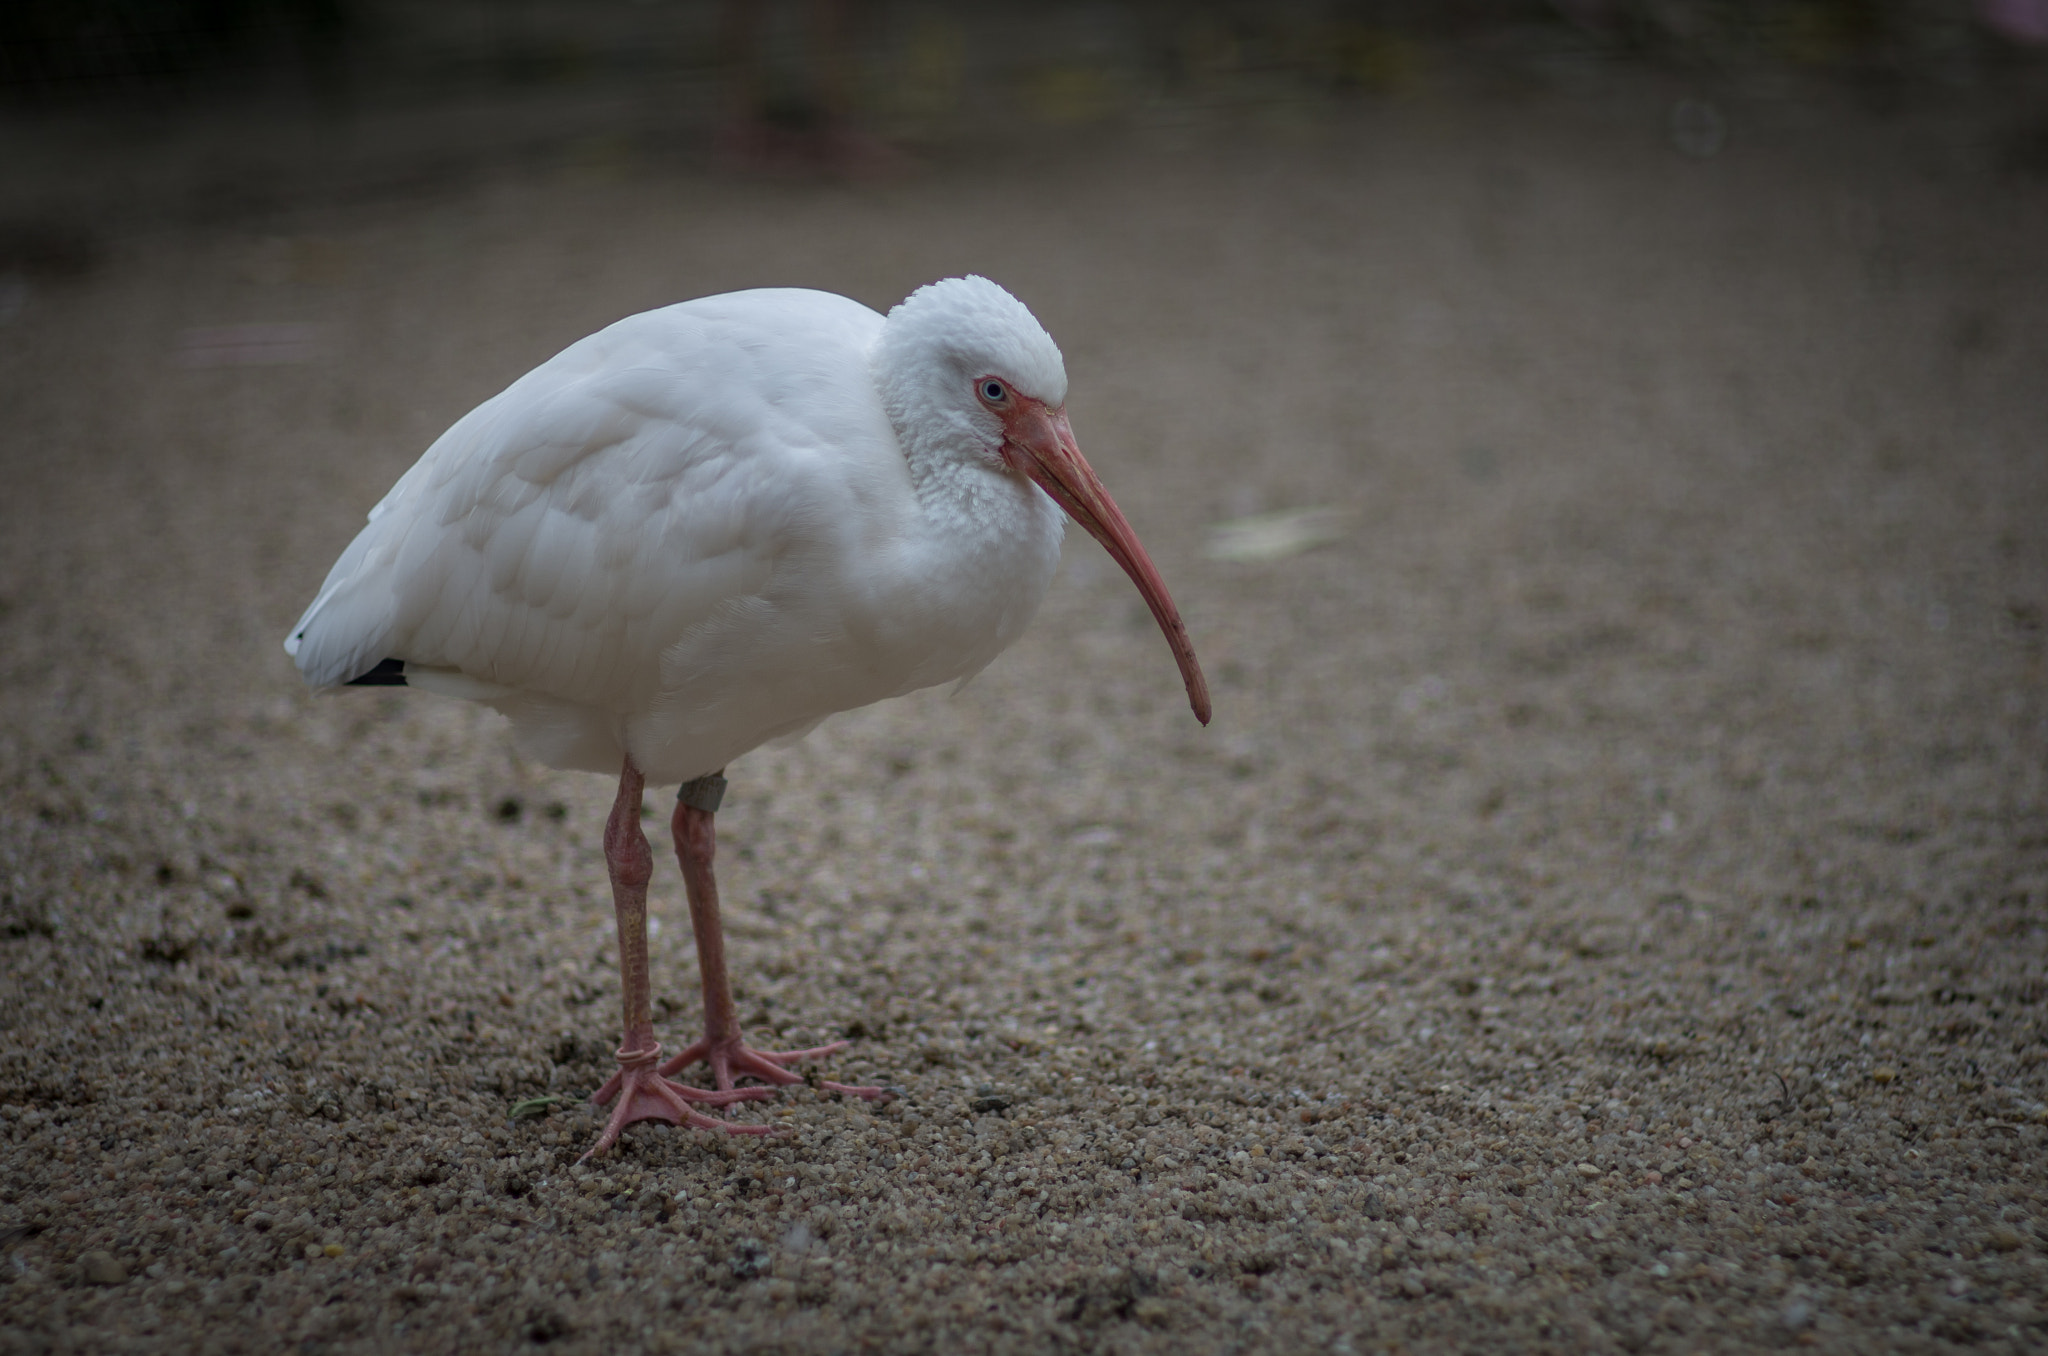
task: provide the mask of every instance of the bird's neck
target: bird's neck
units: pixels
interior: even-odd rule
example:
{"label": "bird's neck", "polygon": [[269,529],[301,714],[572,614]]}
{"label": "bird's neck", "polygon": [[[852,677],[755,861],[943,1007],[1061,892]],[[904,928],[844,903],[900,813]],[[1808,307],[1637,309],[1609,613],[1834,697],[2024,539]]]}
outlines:
{"label": "bird's neck", "polygon": [[1045,538],[1049,527],[1056,542],[1062,517],[1059,508],[1021,474],[975,450],[964,454],[959,450],[918,450],[905,446],[906,460],[914,492],[927,527],[934,532],[962,535],[988,547],[1000,547],[1005,543]]}

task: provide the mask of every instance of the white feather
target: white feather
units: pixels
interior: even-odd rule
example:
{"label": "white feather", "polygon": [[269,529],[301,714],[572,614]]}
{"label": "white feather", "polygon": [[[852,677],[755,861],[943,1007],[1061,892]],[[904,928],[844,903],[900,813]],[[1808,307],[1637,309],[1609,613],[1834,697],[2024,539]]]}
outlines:
{"label": "white feather", "polygon": [[1064,519],[1042,492],[1001,468],[967,387],[981,370],[1004,370],[1025,392],[1065,396],[1060,353],[1025,309],[985,279],[954,279],[922,290],[885,319],[855,301],[808,290],[764,290],[707,298],[629,318],[572,346],[454,424],[378,504],[285,644],[312,685],[343,685],[388,657],[404,661],[409,682],[503,710],[525,752],[552,765],[615,773],[627,752],[652,781],[680,781],[715,769],[767,740],[798,735],[832,713],[977,672],[1024,629],[1051,581]]}

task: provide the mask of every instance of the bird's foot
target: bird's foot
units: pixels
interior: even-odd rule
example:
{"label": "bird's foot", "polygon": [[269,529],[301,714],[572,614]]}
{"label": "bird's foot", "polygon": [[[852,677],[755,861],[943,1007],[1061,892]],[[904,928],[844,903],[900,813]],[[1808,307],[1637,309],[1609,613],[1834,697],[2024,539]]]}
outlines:
{"label": "bird's foot", "polygon": [[[785,1067],[790,1063],[827,1056],[847,1047],[851,1042],[843,1040],[810,1049],[776,1052],[753,1049],[735,1035],[726,1041],[699,1040],[660,1067],[660,1074],[668,1076],[701,1060],[709,1064],[719,1091],[705,1096],[719,1096],[731,1091],[750,1092],[766,1090],[734,1089],[734,1079],[751,1076],[771,1085],[788,1086],[811,1081]],[[887,1088],[850,1085],[818,1079],[814,1085],[828,1091],[872,1101],[886,1100],[896,1094]]]}
{"label": "bird's foot", "polygon": [[712,1092],[671,1083],[656,1068],[662,1053],[657,1043],[649,1048],[615,1053],[620,1069],[590,1099],[595,1106],[617,1100],[601,1136],[582,1159],[600,1155],[613,1145],[627,1124],[652,1119],[733,1134],[766,1135],[776,1133],[776,1126],[735,1124],[696,1112],[691,1103],[722,1106],[742,1101],[764,1100],[774,1096],[772,1088],[726,1088]]}

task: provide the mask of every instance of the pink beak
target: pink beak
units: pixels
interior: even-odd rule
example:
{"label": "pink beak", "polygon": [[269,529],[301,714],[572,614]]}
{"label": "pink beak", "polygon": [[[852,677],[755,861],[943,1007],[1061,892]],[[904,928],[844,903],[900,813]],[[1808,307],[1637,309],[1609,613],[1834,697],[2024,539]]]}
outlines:
{"label": "pink beak", "polygon": [[1129,524],[1078,449],[1063,407],[1054,411],[1038,400],[1018,399],[1017,408],[1005,417],[1005,454],[1011,465],[1035,482],[1108,551],[1139,589],[1172,649],[1196,718],[1206,726],[1212,711],[1207,688],[1184,624],[1162,579]]}

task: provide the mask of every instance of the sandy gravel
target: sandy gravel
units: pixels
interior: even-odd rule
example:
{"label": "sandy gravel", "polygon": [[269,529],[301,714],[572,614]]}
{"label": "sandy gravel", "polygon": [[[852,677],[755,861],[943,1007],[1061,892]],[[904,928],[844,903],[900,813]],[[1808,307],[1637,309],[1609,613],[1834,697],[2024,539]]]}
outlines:
{"label": "sandy gravel", "polygon": [[[662,167],[537,161],[434,195],[120,236],[95,272],[12,283],[0,352],[0,1351],[729,1351],[2036,1351],[2048,1344],[2048,452],[2048,187],[2001,171],[1968,119],[1870,120],[1822,105],[1739,108],[1725,151],[1690,160],[1663,144],[1667,90],[1583,100],[1439,98],[1162,127],[953,161],[896,186],[743,185]],[[855,1040],[827,1072],[904,1090],[880,1112],[799,1090],[759,1110],[790,1133],[746,1144],[640,1126],[612,1160],[578,1168],[617,1024],[613,937],[598,838],[609,786],[521,764],[489,716],[412,693],[308,697],[277,644],[365,510],[440,428],[544,356],[625,312],[746,284],[815,283],[885,306],[921,281],[972,267],[1024,296],[1067,349],[1075,429],[1172,583],[1216,686],[1216,724],[1198,729],[1135,592],[1084,538],[1030,636],[970,687],[854,714],[734,768],[721,856],[743,1014],[764,1041]],[[1339,508],[1336,541],[1265,563],[1208,559],[1212,523],[1302,505]],[[667,859],[656,876],[658,1030],[673,1048],[694,1032],[693,949]],[[297,325],[248,339],[280,362],[223,362],[221,324]]]}

